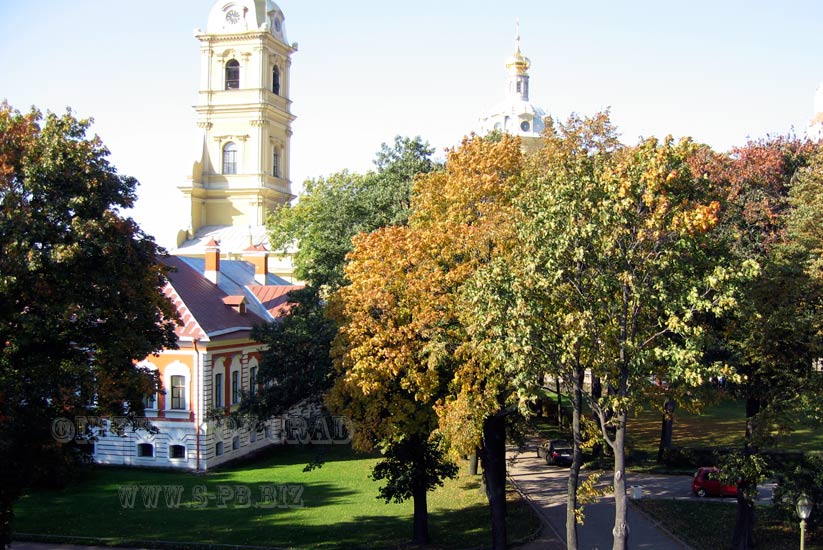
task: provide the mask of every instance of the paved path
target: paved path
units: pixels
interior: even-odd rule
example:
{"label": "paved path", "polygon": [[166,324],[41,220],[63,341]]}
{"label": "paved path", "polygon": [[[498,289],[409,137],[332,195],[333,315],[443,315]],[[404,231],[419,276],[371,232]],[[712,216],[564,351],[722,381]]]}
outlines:
{"label": "paved path", "polygon": [[[533,504],[547,526],[539,539],[522,547],[523,550],[536,550],[540,548],[553,550],[565,548],[566,487],[569,469],[546,465],[544,460],[537,457],[536,448],[533,444],[520,453],[513,447],[509,447],[509,475],[512,480]],[[681,476],[629,473],[626,478],[629,496],[633,485],[641,488],[642,498],[656,498],[711,501],[732,505],[736,503],[735,498],[702,498],[693,496],[691,490],[691,476]],[[580,550],[604,550],[612,548],[612,532],[614,513],[614,496],[606,496],[597,504],[587,506],[585,510],[585,525],[579,526],[578,533]],[[689,547],[663,529],[646,515],[630,504],[628,514],[630,529],[629,550],[683,550]],[[760,486],[757,504],[770,504],[774,483]],[[612,472],[604,472],[600,479],[604,487],[612,482]]]}
{"label": "paved path", "polygon": [[[547,527],[541,539],[523,546],[523,550],[552,549],[565,549],[565,529],[567,469],[548,466],[538,458],[533,446],[519,455],[513,447],[509,453],[509,475],[512,480],[534,505]],[[606,550],[612,548],[613,539],[612,534],[614,507],[614,496],[606,496],[599,503],[587,506],[585,510],[585,522],[578,530],[579,550]],[[629,550],[682,550],[690,548],[659,527],[643,513],[630,505],[628,512],[629,532]],[[649,491],[644,490],[644,496],[656,495],[665,498],[667,494],[679,493],[685,486],[686,496],[690,490],[690,478],[686,476],[674,476],[675,482],[671,487],[656,478],[668,478],[673,476],[640,476],[628,475],[627,486],[648,483]],[[601,478],[606,485],[611,481],[605,473]]]}

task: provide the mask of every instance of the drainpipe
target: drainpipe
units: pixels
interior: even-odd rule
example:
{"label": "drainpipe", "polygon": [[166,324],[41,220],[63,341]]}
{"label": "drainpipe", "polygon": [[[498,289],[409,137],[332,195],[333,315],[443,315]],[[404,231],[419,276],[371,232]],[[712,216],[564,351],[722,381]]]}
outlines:
{"label": "drainpipe", "polygon": [[198,390],[197,405],[195,409],[196,448],[196,471],[201,472],[200,465],[201,454],[200,443],[200,422],[201,414],[200,414],[202,395],[202,374],[200,366],[200,357],[197,345],[197,338],[194,338],[193,341],[195,353],[194,355],[195,359],[194,364],[195,370],[197,377],[197,386]]}

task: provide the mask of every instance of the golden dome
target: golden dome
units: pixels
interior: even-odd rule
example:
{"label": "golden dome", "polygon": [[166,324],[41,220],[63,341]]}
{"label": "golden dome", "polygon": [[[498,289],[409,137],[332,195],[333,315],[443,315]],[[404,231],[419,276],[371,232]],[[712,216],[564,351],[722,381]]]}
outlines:
{"label": "golden dome", "polygon": [[526,56],[521,53],[520,46],[519,21],[518,21],[516,26],[515,51],[514,55],[513,55],[506,60],[506,68],[509,70],[521,75],[525,75],[530,67],[530,61]]}

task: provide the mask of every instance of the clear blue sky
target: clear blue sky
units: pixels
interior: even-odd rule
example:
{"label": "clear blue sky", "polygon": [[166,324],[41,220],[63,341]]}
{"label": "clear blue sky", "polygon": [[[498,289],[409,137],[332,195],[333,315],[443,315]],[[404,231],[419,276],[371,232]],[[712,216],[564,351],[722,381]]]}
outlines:
{"label": "clear blue sky", "polygon": [[[532,59],[530,99],[555,117],[566,118],[571,111],[589,115],[609,106],[626,143],[641,136],[688,135],[722,150],[769,133],[803,132],[812,114],[814,90],[823,78],[823,3],[811,1],[730,1],[652,2],[513,0],[506,2],[447,0],[390,1],[280,0],[289,40],[300,45],[293,59],[291,92],[295,116],[291,175],[295,190],[305,180],[344,169],[367,171],[380,144],[398,135],[420,135],[442,152],[472,130],[479,114],[503,98],[504,59],[513,52],[514,22],[519,17],[523,52]],[[204,26],[213,0],[44,0],[21,2],[0,0],[0,54],[5,61],[0,82],[0,96],[21,110],[31,105],[59,111],[70,105],[79,115],[95,117],[94,129],[112,151],[111,159],[121,173],[137,177],[141,184],[135,218],[163,244],[169,245],[175,230],[186,226],[176,186],[183,184],[195,158],[194,104],[198,85],[199,52],[193,29]]]}

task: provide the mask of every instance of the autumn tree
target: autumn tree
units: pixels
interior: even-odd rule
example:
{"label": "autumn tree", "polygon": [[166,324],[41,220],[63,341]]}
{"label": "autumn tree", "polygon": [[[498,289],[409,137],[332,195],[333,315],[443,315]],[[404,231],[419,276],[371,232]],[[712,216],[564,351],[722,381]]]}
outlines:
{"label": "autumn tree", "polygon": [[160,293],[165,282],[164,269],[157,259],[161,249],[131,220],[119,212],[134,205],[136,179],[119,175],[106,159],[109,153],[98,137],[86,137],[91,121],[76,119],[70,111],[61,116],[50,113],[44,116],[35,109],[23,114],[4,103],[0,105],[0,294],[0,458],[0,542],[9,545],[13,503],[27,486],[78,450],[72,443],[60,445],[50,436],[52,421],[58,417],[143,411],[142,396],[156,390],[157,381],[147,372],[135,367],[135,362],[164,347],[175,347],[173,305]]}
{"label": "autumn tree", "polygon": [[469,345],[459,312],[461,287],[475,271],[509,246],[511,233],[511,198],[522,163],[519,141],[506,135],[493,139],[471,138],[449,153],[444,170],[430,173],[416,182],[408,227],[389,227],[357,239],[345,273],[350,283],[336,294],[336,312],[341,324],[336,347],[335,365],[340,375],[333,396],[334,405],[352,415],[358,429],[356,443],[367,447],[388,439],[402,441],[413,437],[436,442],[436,427],[453,450],[464,451],[483,446],[484,473],[492,510],[492,529],[495,549],[505,547],[505,408],[509,402],[508,381]]}
{"label": "autumn tree", "polygon": [[374,471],[375,478],[387,480],[380,493],[387,501],[412,498],[414,505],[413,542],[417,544],[429,543],[427,492],[456,474],[456,467],[444,457],[438,439],[432,436],[438,424],[433,407],[435,399],[443,393],[446,381],[437,365],[422,360],[427,341],[423,334],[436,312],[427,300],[431,296],[420,266],[435,267],[426,260],[432,250],[407,226],[390,226],[355,239],[355,248],[349,256],[346,273],[350,282],[334,295],[331,305],[333,316],[340,326],[335,343],[334,359],[337,376],[327,403],[333,412],[347,416],[354,422],[353,447],[364,452],[379,448],[384,456]]}
{"label": "autumn tree", "polygon": [[751,142],[733,150],[718,163],[708,166],[726,194],[726,210],[720,224],[735,258],[753,259],[762,266],[760,274],[745,286],[735,313],[717,324],[715,354],[734,366],[744,379],[733,388],[746,402],[745,440],[741,459],[736,462],[739,471],[729,473],[739,480],[738,505],[733,547],[740,550],[754,547],[753,531],[755,516],[754,497],[758,480],[760,447],[772,441],[772,435],[787,431],[787,424],[802,416],[810,395],[817,395],[818,377],[813,376],[812,363],[820,356],[821,288],[816,263],[820,255],[814,243],[817,230],[808,220],[820,214],[816,209],[820,163],[809,164],[813,150],[811,144],[793,138],[779,137]]}

